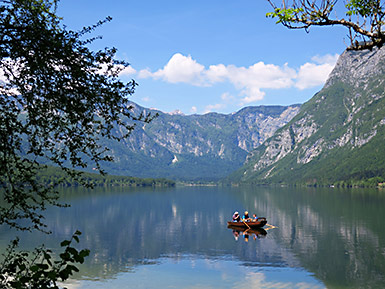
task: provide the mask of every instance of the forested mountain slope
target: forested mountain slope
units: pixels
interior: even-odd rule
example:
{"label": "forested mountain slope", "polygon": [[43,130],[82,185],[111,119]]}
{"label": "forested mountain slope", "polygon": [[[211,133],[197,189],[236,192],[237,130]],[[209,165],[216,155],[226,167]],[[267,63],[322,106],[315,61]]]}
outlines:
{"label": "forested mountain slope", "polygon": [[301,106],[301,110],[291,121],[281,128],[263,144],[250,153],[244,166],[228,179],[237,182],[270,183],[289,183],[328,184],[340,181],[365,180],[375,177],[385,178],[385,48],[362,51],[345,51],[340,57],[335,67],[322,90],[306,103]]}
{"label": "forested mountain slope", "polygon": [[[158,111],[151,111],[160,115],[149,124],[137,125],[128,139],[118,142],[108,141],[107,146],[111,149],[110,153],[115,157],[115,163],[107,163],[103,165],[107,172],[116,175],[125,175],[139,177],[163,177],[184,180],[217,180],[226,176],[243,165],[248,153],[261,144],[274,133],[277,129],[285,124],[299,112],[299,105],[292,106],[270,106],[246,107],[235,113],[229,114],[210,113],[202,115],[191,115],[169,114]],[[134,114],[149,110],[132,103]],[[120,129],[116,128],[115,134],[121,134]]]}

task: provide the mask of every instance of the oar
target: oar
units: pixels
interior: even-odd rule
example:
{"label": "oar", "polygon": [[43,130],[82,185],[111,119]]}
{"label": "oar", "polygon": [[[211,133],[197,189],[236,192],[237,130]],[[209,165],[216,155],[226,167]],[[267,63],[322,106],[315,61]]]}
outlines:
{"label": "oar", "polygon": [[242,219],[242,222],[249,228],[247,229],[251,229],[249,225],[244,221]]}

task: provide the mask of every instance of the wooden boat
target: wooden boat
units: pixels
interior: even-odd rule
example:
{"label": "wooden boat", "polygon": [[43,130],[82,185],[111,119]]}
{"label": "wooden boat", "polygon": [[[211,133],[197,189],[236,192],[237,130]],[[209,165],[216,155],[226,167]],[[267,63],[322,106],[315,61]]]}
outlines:
{"label": "wooden boat", "polygon": [[241,222],[236,222],[228,221],[228,226],[240,228],[261,228],[267,224],[267,221],[265,217],[262,217],[258,218],[256,219],[258,220],[246,222],[239,221]]}

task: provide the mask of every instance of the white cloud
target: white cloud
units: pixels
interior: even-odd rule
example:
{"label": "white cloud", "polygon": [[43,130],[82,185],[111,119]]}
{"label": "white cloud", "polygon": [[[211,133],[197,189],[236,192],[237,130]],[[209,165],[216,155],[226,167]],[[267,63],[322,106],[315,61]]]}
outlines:
{"label": "white cloud", "polygon": [[132,75],[137,73],[137,72],[133,67],[129,66],[127,67],[125,67],[119,74],[120,76],[124,76],[128,75],[126,76]]}
{"label": "white cloud", "polygon": [[[163,68],[153,72],[148,69],[141,70],[137,75],[141,78],[150,78],[159,79],[171,83],[184,83],[196,86],[211,86],[223,82],[232,84],[235,89],[239,91],[238,100],[238,104],[242,105],[260,101],[266,96],[265,89],[283,89],[295,87],[301,90],[320,85],[326,81],[327,77],[335,65],[338,55],[313,56],[312,62],[305,63],[297,69],[289,67],[287,63],[281,66],[259,62],[247,67],[238,67],[234,65],[226,65],[222,64],[210,65],[207,70],[204,65],[200,64],[189,55],[185,56],[179,53],[175,53]],[[207,106],[206,110],[222,108],[226,105],[222,103]]]}
{"label": "white cloud", "polygon": [[205,74],[209,81],[213,83],[225,81],[227,79],[228,75],[228,70],[226,66],[222,64],[218,64],[220,65],[210,65],[208,70],[205,71]]}
{"label": "white cloud", "polygon": [[217,110],[225,109],[227,106],[236,102],[237,98],[227,92],[226,92],[222,94],[220,98],[221,98],[222,102],[220,103],[207,105],[205,108],[205,109],[204,113],[208,113]]}
{"label": "white cloud", "polygon": [[282,67],[270,64],[266,64],[262,62],[259,62],[249,67],[236,67],[232,65],[227,67],[228,73],[228,80],[234,85],[236,89],[240,90],[241,101],[241,105],[258,101],[264,99],[265,93],[260,89],[279,89],[291,87],[294,83],[293,80],[296,76],[296,70],[289,68],[287,64]]}
{"label": "white cloud", "polygon": [[295,86],[296,87],[301,90],[321,85],[327,80],[328,76],[334,67],[336,62],[338,58],[338,54],[332,55],[328,54],[323,56],[314,56],[311,60],[316,63],[306,63],[299,68],[299,70]]}
{"label": "white cloud", "polygon": [[262,100],[264,98],[265,94],[265,92],[260,91],[260,89],[255,87],[251,87],[242,91],[242,94],[245,95],[241,100],[240,105],[243,105],[258,101]]}
{"label": "white cloud", "polygon": [[229,93],[227,92],[226,92],[222,94],[221,97],[222,100],[225,101],[229,102],[235,100],[235,97]]}
{"label": "white cloud", "polygon": [[[123,65],[119,64],[114,64],[111,62],[109,63],[105,63],[99,64],[99,68],[96,72],[97,74],[104,75],[114,75],[119,72],[119,75],[124,75],[124,70],[130,67],[124,67]],[[62,68],[63,67],[59,66],[58,65],[57,70],[61,70]]]}
{"label": "white cloud", "polygon": [[313,57],[312,56],[312,61],[317,63],[320,64],[326,64],[326,63],[334,66],[338,59],[339,55],[337,54],[332,55],[328,54],[327,55],[321,56],[317,55]]}
{"label": "white cloud", "polygon": [[243,102],[247,102],[247,103],[263,99],[265,93],[260,91],[267,88],[276,89],[286,88],[293,85],[293,80],[296,76],[296,70],[289,68],[287,64],[282,67],[270,64],[266,64],[262,62],[259,62],[249,67],[238,67],[231,65],[226,66],[222,64],[216,65],[211,65],[205,73],[208,79],[211,83],[222,82],[226,81],[232,83],[236,89],[240,90],[240,95],[243,96]]}
{"label": "white cloud", "polygon": [[232,65],[228,66],[228,78],[232,83],[240,88],[260,88],[258,89],[265,88],[277,89],[286,88],[292,86],[293,80],[296,76],[296,73],[294,69],[289,68],[287,64],[282,67],[270,64],[266,64],[262,62],[259,62],[247,68],[243,67],[236,67]]}
{"label": "white cloud", "polygon": [[194,114],[197,113],[197,107],[196,106],[192,106],[190,110],[190,113]]}
{"label": "white cloud", "polygon": [[147,69],[143,69],[138,72],[138,77],[141,78],[148,78],[153,77],[153,73],[149,70],[151,69],[145,68]]}
{"label": "white cloud", "polygon": [[157,79],[161,79],[167,82],[174,83],[187,83],[199,86],[203,85],[204,80],[202,76],[204,70],[204,66],[198,63],[189,56],[186,57],[179,53],[175,53],[164,67],[164,68],[152,73],[147,69],[139,72],[139,77],[145,78],[150,77]]}
{"label": "white cloud", "polygon": [[204,114],[205,113],[207,113],[212,112],[216,110],[224,109],[227,105],[223,103],[217,103],[219,104],[207,105],[205,108]]}
{"label": "white cloud", "polygon": [[329,64],[318,65],[313,63],[306,63],[300,67],[298,75],[295,86],[296,87],[301,90],[321,85],[325,82],[328,76],[332,70],[334,66],[333,66]]}

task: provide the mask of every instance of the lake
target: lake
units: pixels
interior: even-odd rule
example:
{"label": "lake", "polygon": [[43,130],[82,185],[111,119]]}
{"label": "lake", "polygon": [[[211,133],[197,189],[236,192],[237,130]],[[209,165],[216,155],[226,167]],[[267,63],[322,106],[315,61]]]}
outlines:
{"label": "lake", "polygon": [[[79,248],[89,248],[91,252],[79,274],[64,286],[70,289],[79,288],[304,288],[385,288],[385,191],[366,189],[307,188],[235,187],[178,187],[174,188],[99,188],[92,191],[79,189],[64,189],[62,201],[71,204],[70,208],[50,208],[46,213],[46,222],[52,234],[48,236],[40,233],[17,233],[21,238],[23,248],[31,248],[42,243],[55,250],[55,246],[78,230],[82,232]],[[267,218],[269,224],[276,227],[256,234],[237,232],[226,227],[235,209],[241,213],[245,210]],[[8,241],[16,233],[3,227],[0,231],[0,245],[3,251]]]}

